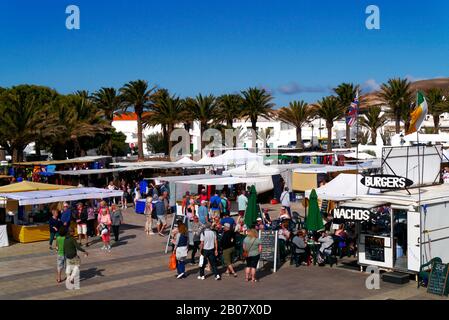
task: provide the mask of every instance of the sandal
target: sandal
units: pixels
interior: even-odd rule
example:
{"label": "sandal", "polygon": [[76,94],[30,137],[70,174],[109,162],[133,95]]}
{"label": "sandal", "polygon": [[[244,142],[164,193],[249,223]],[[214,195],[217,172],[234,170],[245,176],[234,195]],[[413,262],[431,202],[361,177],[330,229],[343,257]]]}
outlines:
{"label": "sandal", "polygon": [[234,273],[231,274],[236,278],[238,276],[237,273],[234,272]]}
{"label": "sandal", "polygon": [[256,279],[254,279],[250,281],[254,282],[258,282],[258,280]]}

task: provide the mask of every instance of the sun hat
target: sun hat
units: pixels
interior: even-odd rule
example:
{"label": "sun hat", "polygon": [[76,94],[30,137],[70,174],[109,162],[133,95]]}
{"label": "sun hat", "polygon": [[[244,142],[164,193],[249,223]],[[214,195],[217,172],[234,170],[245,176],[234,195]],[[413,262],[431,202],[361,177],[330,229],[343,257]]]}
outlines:
{"label": "sun hat", "polygon": [[259,217],[255,220],[259,221],[262,221],[262,218]]}

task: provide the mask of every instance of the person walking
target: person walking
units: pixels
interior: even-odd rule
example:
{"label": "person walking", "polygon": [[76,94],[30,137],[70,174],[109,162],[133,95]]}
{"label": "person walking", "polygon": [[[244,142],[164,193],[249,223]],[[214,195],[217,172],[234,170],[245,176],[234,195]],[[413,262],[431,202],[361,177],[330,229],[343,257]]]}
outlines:
{"label": "person walking", "polygon": [[108,207],[103,207],[100,209],[100,213],[98,217],[98,227],[99,233],[101,236],[103,243],[103,247],[100,249],[104,250],[108,250],[110,252],[111,248],[110,243],[110,228],[112,223],[111,218]]}
{"label": "person walking", "polygon": [[256,275],[256,271],[258,263],[260,258],[260,254],[262,251],[262,246],[256,230],[251,228],[247,233],[247,235],[243,242],[244,256],[246,256],[246,260],[247,266],[245,270],[245,280],[248,281],[257,282]]}
{"label": "person walking", "polygon": [[124,221],[121,209],[118,208],[116,204],[112,204],[111,209],[112,213],[111,215],[112,225],[112,229],[114,234],[114,238],[115,242],[118,242],[119,240],[119,233],[120,225],[123,224]]}
{"label": "person walking", "polygon": [[53,241],[57,236],[59,230],[62,225],[62,223],[58,216],[59,216],[59,214],[58,210],[54,209],[52,211],[52,217],[50,217],[49,222],[50,235],[49,246],[50,250],[53,250],[53,245],[52,247]]}
{"label": "person walking", "polygon": [[146,218],[145,229],[146,234],[149,235],[154,235],[153,228],[153,203],[153,198],[151,197],[147,197],[145,207],[144,214]]}
{"label": "person walking", "polygon": [[203,256],[204,260],[200,268],[198,279],[203,280],[205,279],[205,269],[208,261],[210,265],[216,280],[221,280],[221,277],[218,271],[216,263],[216,256],[218,256],[218,246],[216,233],[211,229],[211,224],[206,222],[205,228],[200,236],[200,249]]}
{"label": "person walking", "polygon": [[157,226],[158,234],[162,236],[164,236],[163,232],[164,232],[165,229],[167,224],[166,221],[166,214],[165,205],[162,196],[160,196],[156,203],[154,205],[154,209],[156,213],[157,219]]}
{"label": "person walking", "polygon": [[61,226],[58,233],[56,237],[57,262],[57,283],[61,283],[63,281],[62,278],[62,273],[63,271],[66,267],[66,260],[64,252],[64,243],[67,236],[67,228],[63,226]]}
{"label": "person walking", "polygon": [[246,197],[245,192],[241,190],[239,193],[240,193],[237,199],[238,205],[238,209],[239,217],[243,217],[245,213],[247,206],[248,202],[248,198]]}
{"label": "person walking", "polygon": [[211,197],[209,204],[210,218],[212,219],[218,216],[220,219],[220,215],[222,211],[222,204],[220,196],[218,195],[218,191],[216,191],[214,195],[214,196]]}
{"label": "person walking", "polygon": [[225,273],[228,275],[232,275],[237,278],[237,274],[234,269],[232,261],[235,250],[235,233],[233,229],[229,223],[224,223],[224,231],[221,240],[221,247],[223,250],[223,256],[224,264],[227,268]]}
{"label": "person walking", "polygon": [[175,241],[175,245],[174,249],[176,256],[177,279],[185,278],[185,261],[187,257],[188,251],[188,233],[186,225],[183,223],[178,224],[178,231],[176,235]]}
{"label": "person walking", "polygon": [[203,225],[204,225],[209,221],[208,216],[207,202],[206,200],[202,200],[201,203],[201,205],[198,210],[198,214],[199,222]]}
{"label": "person walking", "polygon": [[88,245],[87,224],[88,215],[87,210],[84,206],[80,201],[77,205],[77,209],[75,212],[75,218],[77,225],[77,230],[79,238],[79,242],[81,246],[82,245],[82,241],[84,237],[86,245],[87,246]]}
{"label": "person walking", "polygon": [[290,217],[291,217],[290,200],[289,188],[287,187],[286,186],[280,197],[281,204],[287,211]]}
{"label": "person walking", "polygon": [[200,236],[202,229],[202,225],[199,220],[199,216],[195,216],[194,215],[193,220],[189,225],[190,230],[189,231],[190,235],[189,239],[189,243],[191,252],[191,265],[195,265],[195,256],[198,250],[199,250],[200,244],[201,243]]}
{"label": "person walking", "polygon": [[[80,267],[81,261],[78,255],[78,250],[84,252],[87,258],[88,254],[78,243],[73,237],[74,233],[74,229],[70,227],[69,232],[70,236],[64,239],[64,255],[66,259],[66,282],[67,282],[73,285],[76,276],[79,276],[80,272]],[[71,286],[67,285],[68,289]]]}

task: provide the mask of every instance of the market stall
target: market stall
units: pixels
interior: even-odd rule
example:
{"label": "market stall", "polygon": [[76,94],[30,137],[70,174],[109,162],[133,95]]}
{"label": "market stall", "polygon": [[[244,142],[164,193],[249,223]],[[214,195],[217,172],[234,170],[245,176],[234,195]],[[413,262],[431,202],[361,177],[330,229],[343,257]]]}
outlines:
{"label": "market stall", "polygon": [[67,189],[30,191],[20,192],[2,192],[0,189],[0,198],[7,199],[6,204],[7,210],[12,220],[10,227],[11,234],[16,241],[23,243],[49,240],[49,228],[47,222],[40,219],[37,221],[36,211],[41,209],[40,205],[54,205],[66,201],[75,201],[89,199],[103,199],[113,197],[122,197],[122,191],[111,190],[95,188],[71,188]]}
{"label": "market stall", "polygon": [[358,171],[355,166],[342,166],[320,165],[315,165],[317,166],[312,166],[293,170],[292,179],[292,190],[300,192],[305,192],[306,190],[315,189],[318,187],[321,181],[331,180],[337,176],[342,173],[357,173]]}

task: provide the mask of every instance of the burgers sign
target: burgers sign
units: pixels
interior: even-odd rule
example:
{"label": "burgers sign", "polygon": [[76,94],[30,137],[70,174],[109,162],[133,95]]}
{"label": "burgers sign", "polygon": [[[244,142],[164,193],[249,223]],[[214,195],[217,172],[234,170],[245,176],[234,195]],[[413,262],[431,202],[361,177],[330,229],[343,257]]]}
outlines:
{"label": "burgers sign", "polygon": [[373,175],[369,176],[365,176],[361,179],[361,183],[367,187],[371,188],[382,189],[403,189],[409,187],[413,185],[413,181],[404,177],[397,176],[393,175]]}

